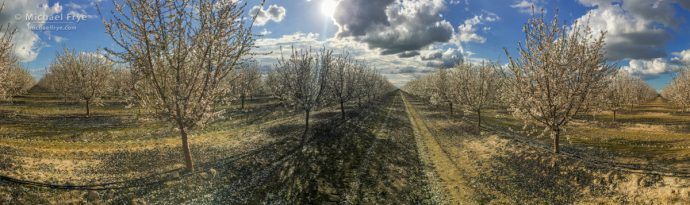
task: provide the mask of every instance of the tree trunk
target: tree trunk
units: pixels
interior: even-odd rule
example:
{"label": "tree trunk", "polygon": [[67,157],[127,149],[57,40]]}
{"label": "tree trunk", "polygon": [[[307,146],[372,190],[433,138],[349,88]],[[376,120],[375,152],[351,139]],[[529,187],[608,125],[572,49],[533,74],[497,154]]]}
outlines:
{"label": "tree trunk", "polygon": [[344,102],[341,100],[340,102],[341,114],[343,120],[345,120],[346,116],[345,115]]}
{"label": "tree trunk", "polygon": [[306,140],[308,135],[309,126],[310,110],[306,110],[305,119],[305,127],[301,143],[302,147],[303,146],[306,144]]}
{"label": "tree trunk", "polygon": [[90,100],[87,100],[85,101],[86,105],[86,116],[89,117],[90,117]]}
{"label": "tree trunk", "polygon": [[613,122],[617,121],[616,120],[616,110],[613,110]]}
{"label": "tree trunk", "polygon": [[186,167],[190,172],[194,172],[194,166],[189,146],[187,133],[184,126],[183,125],[178,123],[179,128],[182,142],[182,149],[184,157]]}
{"label": "tree trunk", "polygon": [[560,128],[556,128],[555,130],[554,128],[552,135],[553,133],[553,153],[558,154],[559,152],[559,142],[560,132]]}
{"label": "tree trunk", "polygon": [[450,115],[452,118],[453,114],[453,103],[449,103],[450,111]]}
{"label": "tree trunk", "polygon": [[478,120],[477,127],[477,133],[480,137],[481,133],[481,110],[479,109],[477,109],[477,122]]}
{"label": "tree trunk", "polygon": [[244,110],[245,100],[245,96],[243,95],[241,95],[241,109]]}

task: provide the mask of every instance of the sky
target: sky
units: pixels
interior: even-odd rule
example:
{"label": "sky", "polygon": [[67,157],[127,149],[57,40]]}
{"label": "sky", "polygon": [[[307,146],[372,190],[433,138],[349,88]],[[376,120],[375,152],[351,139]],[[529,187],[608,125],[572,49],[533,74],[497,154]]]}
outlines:
{"label": "sky", "polygon": [[[257,15],[253,33],[257,35],[255,59],[261,64],[263,71],[269,71],[283,52],[292,48],[332,49],[339,53],[346,53],[358,60],[369,64],[398,86],[437,69],[448,68],[459,62],[497,61],[502,64],[507,63],[504,48],[516,56],[518,43],[525,38],[521,28],[533,14],[532,8],[545,12],[549,18],[557,14],[561,22],[567,26],[579,22],[589,25],[594,31],[606,31],[606,57],[610,62],[643,79],[659,91],[672,80],[674,73],[690,65],[690,0],[434,0],[267,0],[263,7],[258,6],[259,1],[245,1],[247,14]],[[7,0],[0,16],[0,24],[9,24],[17,29],[14,38],[15,54],[36,78],[40,78],[58,53],[66,48],[87,52],[93,52],[103,48],[117,48],[105,32],[102,19],[109,19],[113,6],[111,0]],[[98,6],[104,15],[99,15]]]}

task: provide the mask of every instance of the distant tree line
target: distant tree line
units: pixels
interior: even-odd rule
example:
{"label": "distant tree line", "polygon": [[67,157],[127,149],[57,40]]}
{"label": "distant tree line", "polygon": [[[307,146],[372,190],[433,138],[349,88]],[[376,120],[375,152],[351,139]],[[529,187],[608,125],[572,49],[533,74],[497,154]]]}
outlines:
{"label": "distant tree line", "polygon": [[658,95],[655,89],[650,86],[640,78],[632,76],[626,70],[619,70],[605,80],[606,85],[602,92],[593,93],[593,97],[588,100],[587,108],[595,118],[596,113],[603,111],[611,111],[613,115],[613,121],[616,121],[617,113],[625,108],[626,106],[631,110],[643,103],[648,102],[655,99]]}
{"label": "distant tree line", "polygon": [[676,74],[671,83],[664,88],[661,93],[662,96],[673,104],[679,107],[681,112],[687,112],[688,107],[690,107],[690,70],[685,69]]}

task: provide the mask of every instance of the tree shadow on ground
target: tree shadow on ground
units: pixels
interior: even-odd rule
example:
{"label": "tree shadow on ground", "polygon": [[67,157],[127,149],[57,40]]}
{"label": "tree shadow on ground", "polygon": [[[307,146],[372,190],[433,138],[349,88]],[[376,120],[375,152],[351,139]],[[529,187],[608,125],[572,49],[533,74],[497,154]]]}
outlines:
{"label": "tree shadow on ground", "polygon": [[[581,188],[593,186],[594,177],[584,168],[577,166],[572,166],[575,162],[565,159],[559,159],[556,166],[552,167],[552,157],[547,154],[543,155],[538,155],[523,153],[515,153],[511,154],[494,156],[489,160],[491,165],[487,173],[479,175],[476,186],[483,186],[491,190],[501,193],[515,203],[534,204],[571,204],[580,197]],[[486,198],[485,203],[491,200],[491,198]]]}

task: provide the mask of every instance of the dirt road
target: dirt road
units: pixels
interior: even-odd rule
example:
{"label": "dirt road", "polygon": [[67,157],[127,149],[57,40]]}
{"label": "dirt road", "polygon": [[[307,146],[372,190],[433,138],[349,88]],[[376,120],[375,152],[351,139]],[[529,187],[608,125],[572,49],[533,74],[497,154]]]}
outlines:
{"label": "dirt road", "polygon": [[407,99],[402,92],[401,97],[403,100],[408,117],[412,125],[420,157],[424,164],[433,168],[427,175],[433,183],[431,184],[437,186],[436,190],[442,191],[445,193],[438,193],[444,195],[448,204],[476,204],[469,200],[473,194],[471,189],[465,185],[466,180],[462,176],[456,164],[449,157],[442,148],[427,126],[427,125]]}

